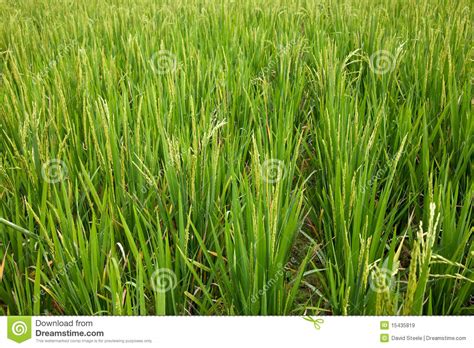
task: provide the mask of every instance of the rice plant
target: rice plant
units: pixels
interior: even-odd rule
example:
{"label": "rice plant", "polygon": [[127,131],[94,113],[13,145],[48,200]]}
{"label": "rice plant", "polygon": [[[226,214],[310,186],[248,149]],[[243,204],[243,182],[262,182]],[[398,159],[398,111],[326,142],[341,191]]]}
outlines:
{"label": "rice plant", "polygon": [[455,315],[474,314],[474,261],[472,205],[474,186],[472,179],[473,131],[471,4],[466,0],[317,0],[133,0],[84,1],[28,0],[20,2],[0,0],[0,315]]}

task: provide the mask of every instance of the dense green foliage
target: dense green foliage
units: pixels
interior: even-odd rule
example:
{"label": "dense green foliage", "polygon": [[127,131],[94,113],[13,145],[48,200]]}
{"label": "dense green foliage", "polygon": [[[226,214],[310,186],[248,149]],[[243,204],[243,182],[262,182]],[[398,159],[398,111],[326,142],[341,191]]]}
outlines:
{"label": "dense green foliage", "polygon": [[473,101],[471,79],[472,14],[468,0],[351,0],[341,1],[255,0],[233,1],[176,0],[96,1],[26,0],[21,2],[0,0],[0,314],[231,314],[473,314],[474,259],[472,216]]}

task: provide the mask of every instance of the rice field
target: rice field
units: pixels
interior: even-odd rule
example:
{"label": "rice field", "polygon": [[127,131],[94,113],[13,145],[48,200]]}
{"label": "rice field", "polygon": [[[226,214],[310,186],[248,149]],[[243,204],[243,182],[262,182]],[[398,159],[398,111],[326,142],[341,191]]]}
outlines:
{"label": "rice field", "polygon": [[473,141],[472,38],[472,3],[467,0],[136,0],[132,1],[0,0],[0,315],[474,315]]}

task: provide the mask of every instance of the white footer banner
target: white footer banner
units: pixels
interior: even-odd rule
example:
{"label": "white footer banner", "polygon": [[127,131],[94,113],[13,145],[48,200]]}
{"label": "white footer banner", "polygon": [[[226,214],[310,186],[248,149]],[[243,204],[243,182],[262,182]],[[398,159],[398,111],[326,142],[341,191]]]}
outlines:
{"label": "white footer banner", "polygon": [[10,316],[0,318],[0,347],[63,347],[67,346],[102,347],[130,346],[159,347],[240,347],[297,347],[301,345],[316,346],[320,344],[377,347],[474,347],[474,316],[459,317],[335,317],[331,316],[317,317],[123,317],[96,317]]}

